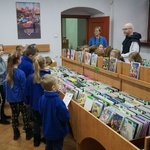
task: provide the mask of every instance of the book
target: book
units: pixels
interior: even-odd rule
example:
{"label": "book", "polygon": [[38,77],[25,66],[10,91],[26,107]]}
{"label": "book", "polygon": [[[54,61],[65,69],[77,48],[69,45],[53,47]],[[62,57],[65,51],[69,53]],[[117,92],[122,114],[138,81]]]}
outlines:
{"label": "book", "polygon": [[86,98],[85,102],[84,107],[87,111],[91,111],[93,103],[94,100],[92,96],[88,95]]}
{"label": "book", "polygon": [[91,53],[85,52],[85,64],[86,64],[90,65],[91,61]]}
{"label": "book", "polygon": [[71,49],[71,60],[74,60],[75,58],[75,50],[73,49]]}
{"label": "book", "polygon": [[78,60],[79,62],[83,62],[83,58],[84,52],[80,51],[78,51]]}
{"label": "book", "polygon": [[116,70],[117,58],[115,58],[111,57],[109,61],[109,71],[116,72]]}
{"label": "book", "polygon": [[139,78],[140,64],[141,63],[135,62],[131,62],[130,73],[130,77],[132,77],[138,79]]}
{"label": "book", "polygon": [[66,93],[63,99],[64,104],[65,102],[65,104],[67,108],[69,104],[72,99],[73,95],[72,93]]}
{"label": "book", "polygon": [[96,68],[97,64],[98,55],[93,53],[91,56],[91,64],[94,68],[95,66]]}
{"label": "book", "polygon": [[91,109],[92,114],[98,118],[99,118],[101,113],[103,109],[103,103],[99,101],[95,100],[94,101],[92,107],[92,111]]}
{"label": "book", "polygon": [[109,70],[109,57],[103,57],[103,64],[102,68],[106,70]]}

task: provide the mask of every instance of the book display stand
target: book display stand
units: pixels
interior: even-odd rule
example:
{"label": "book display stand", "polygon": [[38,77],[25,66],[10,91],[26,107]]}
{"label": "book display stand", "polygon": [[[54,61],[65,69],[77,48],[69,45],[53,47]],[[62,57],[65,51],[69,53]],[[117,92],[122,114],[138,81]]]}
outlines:
{"label": "book display stand", "polygon": [[[80,105],[76,101],[71,101],[68,107],[71,115],[70,122],[75,140],[76,140],[76,150],[132,150],[137,150],[141,149],[148,150],[150,149],[150,136],[143,137],[138,139],[134,139],[129,141],[115,131],[108,125],[104,123],[97,118],[91,113],[87,111]],[[86,76],[90,77],[94,80],[100,81],[110,85],[116,88],[121,91],[125,92],[142,99],[150,101],[150,68],[145,67],[141,66],[139,73],[139,79],[137,79],[130,77],[130,64],[125,63],[121,62],[117,62],[116,72],[112,72],[107,70],[102,69],[103,62],[103,58],[98,58],[97,67],[94,67],[77,61],[76,56],[75,55],[75,60],[71,60],[65,57],[61,56],[62,60],[62,65],[72,69],[73,70]],[[61,93],[61,97],[63,98],[65,94]]]}

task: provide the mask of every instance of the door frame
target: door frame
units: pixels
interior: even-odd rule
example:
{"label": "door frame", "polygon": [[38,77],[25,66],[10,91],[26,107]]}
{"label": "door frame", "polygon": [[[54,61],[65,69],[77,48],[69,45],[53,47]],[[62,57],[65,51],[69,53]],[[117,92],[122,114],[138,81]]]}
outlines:
{"label": "door frame", "polygon": [[89,30],[88,31],[89,27],[89,18],[92,16],[88,15],[65,15],[61,14],[61,44],[62,42],[62,19],[65,18],[71,18],[82,19],[86,19],[86,44],[88,44],[88,40]]}

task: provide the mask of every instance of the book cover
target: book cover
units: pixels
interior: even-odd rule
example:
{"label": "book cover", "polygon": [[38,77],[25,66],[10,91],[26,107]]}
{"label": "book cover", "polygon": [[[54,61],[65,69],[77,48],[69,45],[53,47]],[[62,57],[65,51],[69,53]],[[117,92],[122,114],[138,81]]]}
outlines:
{"label": "book cover", "polygon": [[91,53],[86,52],[85,55],[85,64],[86,64],[90,65],[91,61]]}
{"label": "book cover", "polygon": [[132,77],[138,79],[139,78],[140,64],[141,63],[135,62],[131,62],[130,73],[130,77]]}
{"label": "book cover", "polygon": [[101,113],[103,108],[103,104],[100,102],[96,100],[93,102],[91,113],[92,112],[93,115],[99,118],[99,117]]}
{"label": "book cover", "polygon": [[109,61],[109,71],[116,72],[116,68],[117,60],[118,59],[114,58],[111,57]]}
{"label": "book cover", "polygon": [[103,64],[102,68],[106,70],[109,70],[109,57],[103,57]]}
{"label": "book cover", "polygon": [[73,49],[71,49],[71,60],[74,60],[75,58],[75,50]]}
{"label": "book cover", "polygon": [[105,107],[102,112],[101,117],[100,115],[100,120],[107,124],[108,124],[112,117],[114,113],[114,112],[109,109],[109,107]]}
{"label": "book cover", "polygon": [[[111,122],[111,128],[115,130],[115,131],[119,131],[121,127],[124,117],[120,114],[119,113],[115,113],[112,118],[110,124]],[[121,113],[121,112],[120,111],[120,113]]]}
{"label": "book cover", "polygon": [[83,56],[84,52],[80,51],[78,51],[78,60],[79,62],[83,62]]}
{"label": "book cover", "polygon": [[94,67],[98,66],[97,65],[97,61],[98,55],[96,54],[92,54],[91,57],[91,65]]}

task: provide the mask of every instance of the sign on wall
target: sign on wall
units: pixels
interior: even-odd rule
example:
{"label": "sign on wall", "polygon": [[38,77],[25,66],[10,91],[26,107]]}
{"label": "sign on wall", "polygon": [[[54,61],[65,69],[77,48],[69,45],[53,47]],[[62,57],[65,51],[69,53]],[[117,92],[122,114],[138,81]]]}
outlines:
{"label": "sign on wall", "polygon": [[16,7],[17,23],[18,35],[18,39],[34,39],[41,38],[41,34],[40,17],[40,3],[28,2],[16,2]]}

